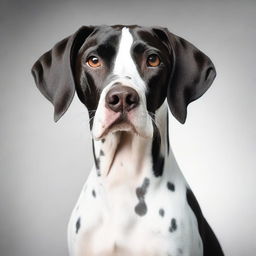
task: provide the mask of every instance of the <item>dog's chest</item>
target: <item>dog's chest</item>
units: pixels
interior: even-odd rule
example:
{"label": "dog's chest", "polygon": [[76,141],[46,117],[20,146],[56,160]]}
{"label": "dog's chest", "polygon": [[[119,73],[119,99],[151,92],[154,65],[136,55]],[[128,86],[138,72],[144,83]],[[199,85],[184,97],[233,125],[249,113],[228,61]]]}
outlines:
{"label": "dog's chest", "polygon": [[[133,186],[115,184],[111,189],[101,182],[94,174],[90,176],[80,196],[77,206],[72,215],[70,223],[70,227],[73,231],[71,235],[75,247],[76,255],[87,256],[85,255],[97,256],[118,255],[123,256],[128,255],[133,256],[137,255],[154,256],[168,256],[189,255],[186,251],[196,250],[198,256],[201,255],[201,241],[196,226],[196,222],[193,215],[190,212],[184,199],[185,188],[182,183],[177,180],[170,181],[166,178],[160,184],[152,182],[154,177],[145,177],[141,183]],[[195,241],[190,242],[189,236],[193,233]]]}

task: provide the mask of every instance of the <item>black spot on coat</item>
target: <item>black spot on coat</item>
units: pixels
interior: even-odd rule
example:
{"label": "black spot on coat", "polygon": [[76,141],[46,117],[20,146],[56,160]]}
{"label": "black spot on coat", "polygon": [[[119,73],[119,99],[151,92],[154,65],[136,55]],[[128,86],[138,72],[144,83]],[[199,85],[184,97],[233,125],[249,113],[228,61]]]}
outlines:
{"label": "black spot on coat", "polygon": [[159,215],[162,217],[164,217],[165,212],[164,209],[160,208],[162,209],[159,209]]}
{"label": "black spot on coat", "polygon": [[147,206],[145,202],[146,201],[140,201],[135,207],[135,212],[140,216],[144,216],[147,212]]}
{"label": "black spot on coat", "polygon": [[139,200],[139,202],[135,207],[135,212],[140,216],[144,216],[147,212],[147,206],[145,202],[145,195],[150,182],[148,178],[145,178],[141,187],[138,187],[136,190],[136,194]]}
{"label": "black spot on coat", "polygon": [[171,224],[169,228],[169,230],[171,233],[177,230],[177,223],[175,218],[172,218],[171,220]]}
{"label": "black spot on coat", "polygon": [[192,191],[188,188],[187,189],[186,193],[187,201],[189,205],[193,211],[197,219],[199,232],[203,243],[204,252],[203,256],[224,256],[224,254],[220,245],[214,233],[208,223],[205,219],[202,213],[199,205]]}
{"label": "black spot on coat", "polygon": [[162,176],[164,168],[164,164],[165,160],[160,151],[161,139],[159,131],[153,122],[154,130],[152,146],[152,153],[153,167],[153,171],[155,176],[158,177]]}
{"label": "black spot on coat", "polygon": [[93,153],[95,165],[96,169],[99,170],[100,168],[100,159],[96,157],[95,149],[94,140],[92,142]]}
{"label": "black spot on coat", "polygon": [[78,233],[81,226],[81,218],[79,217],[76,223],[76,233]]}
{"label": "black spot on coat", "polygon": [[183,250],[180,248],[178,248],[178,254],[179,256],[183,255]]}
{"label": "black spot on coat", "polygon": [[171,182],[167,182],[167,187],[169,190],[174,192],[175,190],[175,185]]}

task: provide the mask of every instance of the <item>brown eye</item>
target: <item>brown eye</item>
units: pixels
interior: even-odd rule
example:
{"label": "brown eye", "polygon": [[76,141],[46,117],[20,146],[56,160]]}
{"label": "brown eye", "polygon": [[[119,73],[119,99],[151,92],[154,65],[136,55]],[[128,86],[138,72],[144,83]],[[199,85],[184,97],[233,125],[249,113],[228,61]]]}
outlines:
{"label": "brown eye", "polygon": [[151,54],[151,56],[150,54],[147,60],[147,65],[151,67],[156,67],[160,65],[160,61],[161,62],[159,57],[157,57],[159,56],[155,54]]}
{"label": "brown eye", "polygon": [[95,56],[90,56],[92,57],[89,57],[86,63],[91,67],[94,68],[100,67],[102,64],[102,63],[99,59],[99,58]]}

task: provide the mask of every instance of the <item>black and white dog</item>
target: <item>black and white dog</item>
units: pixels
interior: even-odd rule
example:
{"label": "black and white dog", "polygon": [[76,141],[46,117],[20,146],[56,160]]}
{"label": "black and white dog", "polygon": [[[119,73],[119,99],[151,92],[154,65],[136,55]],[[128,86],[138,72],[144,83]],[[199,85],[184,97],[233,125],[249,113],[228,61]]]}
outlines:
{"label": "black and white dog", "polygon": [[35,63],[32,70],[37,86],[42,93],[54,106],[54,118],[57,122],[68,108],[76,91],[81,101],[89,110],[90,126],[93,139],[93,151],[95,163],[73,211],[68,228],[68,239],[70,256],[185,256],[222,256],[223,252],[213,232],[205,219],[195,198],[180,170],[169,146],[168,129],[168,105],[173,115],[182,123],[186,121],[187,105],[204,94],[214,80],[216,74],[214,66],[208,57],[189,42],[169,32],[166,28],[116,25],[116,26],[83,26],[74,34],[58,43]]}

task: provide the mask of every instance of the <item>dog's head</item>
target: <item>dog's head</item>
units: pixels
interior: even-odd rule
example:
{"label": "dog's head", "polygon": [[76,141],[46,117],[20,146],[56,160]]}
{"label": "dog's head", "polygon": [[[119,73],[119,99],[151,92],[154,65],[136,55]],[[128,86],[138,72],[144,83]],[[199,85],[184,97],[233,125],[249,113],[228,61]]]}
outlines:
{"label": "dog's head", "polygon": [[187,112],[187,105],[204,94],[210,86],[216,75],[214,65],[208,57],[189,42],[171,33],[167,29],[159,27],[122,26],[117,24],[116,26],[100,26],[82,27],[74,34],[58,43],[49,51],[42,55],[32,68],[32,72],[39,89],[46,98],[54,104],[54,120],[58,121],[68,108],[76,91],[82,103],[87,107],[91,120],[90,124],[94,138],[99,139],[104,137],[110,132],[121,131],[132,131],[143,137],[152,137],[153,131],[152,117],[167,98],[171,112],[181,123],[185,123]]}

